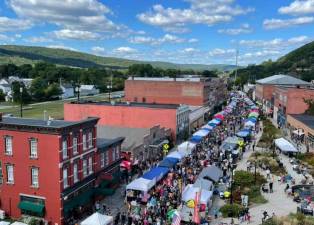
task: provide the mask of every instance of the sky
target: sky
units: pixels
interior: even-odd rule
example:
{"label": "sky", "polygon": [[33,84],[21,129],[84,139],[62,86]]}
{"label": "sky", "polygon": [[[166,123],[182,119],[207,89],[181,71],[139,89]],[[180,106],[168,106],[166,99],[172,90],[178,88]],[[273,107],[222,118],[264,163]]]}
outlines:
{"label": "sky", "polygon": [[238,63],[243,66],[251,64],[258,64],[270,59],[275,60],[294,49],[312,41],[314,37],[314,0],[0,0],[0,44],[10,44],[70,49],[98,55],[149,61],[164,61],[178,63],[209,64],[236,64],[236,56],[238,50]]}

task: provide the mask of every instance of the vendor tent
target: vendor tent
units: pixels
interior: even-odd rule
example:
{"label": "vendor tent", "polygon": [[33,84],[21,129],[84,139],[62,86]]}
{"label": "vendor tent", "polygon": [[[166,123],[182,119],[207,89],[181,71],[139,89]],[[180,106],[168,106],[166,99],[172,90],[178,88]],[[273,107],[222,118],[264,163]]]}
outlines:
{"label": "vendor tent", "polygon": [[147,192],[155,185],[156,181],[154,180],[150,180],[142,178],[139,178],[134,180],[126,186],[126,190],[135,190],[140,191]]}
{"label": "vendor tent", "polygon": [[10,222],[2,221],[0,221],[0,225],[10,225]]}
{"label": "vendor tent", "polygon": [[167,157],[159,163],[159,167],[163,167],[172,168],[177,164],[179,160],[177,158]]}
{"label": "vendor tent", "polygon": [[201,178],[198,178],[193,185],[194,187],[198,187],[202,189],[204,189],[210,191],[213,189],[213,183],[212,181]]}
{"label": "vendor tent", "polygon": [[255,123],[257,122],[257,118],[255,117],[250,117],[246,120],[251,121]]}
{"label": "vendor tent", "polygon": [[190,154],[191,154],[192,150],[196,147],[196,144],[188,141],[181,143],[178,147],[178,151],[181,153],[186,156]]}
{"label": "vendor tent", "polygon": [[16,221],[17,222],[15,222],[10,225],[26,225],[28,224],[24,223]]}
{"label": "vendor tent", "polygon": [[278,147],[281,151],[286,152],[298,152],[298,151],[290,142],[283,138],[277,138],[279,139],[275,139],[275,143],[276,147]]}
{"label": "vendor tent", "polygon": [[211,165],[211,166],[204,168],[199,175],[199,178],[208,179],[214,182],[218,182],[219,180],[223,175],[223,174],[222,170],[215,166]]}
{"label": "vendor tent", "polygon": [[104,215],[100,213],[96,212],[87,218],[83,221],[82,220],[81,225],[113,225],[113,217],[111,216]]}
{"label": "vendor tent", "polygon": [[255,123],[253,121],[249,120],[247,120],[244,124],[244,126],[253,127],[255,126]]}
{"label": "vendor tent", "polygon": [[209,133],[209,131],[204,129],[201,129],[199,130],[193,134],[193,136],[197,136],[204,137],[208,135]]}
{"label": "vendor tent", "polygon": [[197,143],[197,144],[201,142],[203,138],[203,136],[194,136],[196,135],[192,136],[192,139],[191,137],[190,142]]}
{"label": "vendor tent", "polygon": [[191,185],[190,183],[184,190],[182,194],[182,201],[186,202],[190,200],[194,200],[197,192],[201,192],[200,203],[203,204],[207,204],[210,200],[212,197],[213,193],[211,191],[203,190],[199,190],[201,189],[197,187],[193,187],[192,183]]}
{"label": "vendor tent", "polygon": [[153,168],[149,171],[145,173],[142,177],[142,178],[150,180],[156,180],[156,182],[160,181],[169,171],[169,169],[165,167],[156,167],[154,168]]}
{"label": "vendor tent", "polygon": [[167,157],[176,158],[179,160],[180,160],[184,157],[184,153],[183,155],[182,153],[178,151],[176,151],[169,153],[167,156]]}
{"label": "vendor tent", "polygon": [[219,124],[221,123],[221,120],[217,119],[214,119],[209,122],[211,122],[218,125]]}
{"label": "vendor tent", "polygon": [[250,135],[250,131],[248,129],[245,129],[240,131],[236,134],[238,137],[248,137]]}
{"label": "vendor tent", "polygon": [[223,120],[224,118],[223,114],[221,113],[214,115],[215,120],[216,119]]}

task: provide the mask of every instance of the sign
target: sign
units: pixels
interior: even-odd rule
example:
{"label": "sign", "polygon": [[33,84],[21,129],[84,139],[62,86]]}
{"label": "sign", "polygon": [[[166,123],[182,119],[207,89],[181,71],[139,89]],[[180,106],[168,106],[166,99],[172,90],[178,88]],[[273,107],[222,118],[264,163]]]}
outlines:
{"label": "sign", "polygon": [[163,150],[168,150],[170,148],[169,144],[165,143],[164,145],[163,143]]}

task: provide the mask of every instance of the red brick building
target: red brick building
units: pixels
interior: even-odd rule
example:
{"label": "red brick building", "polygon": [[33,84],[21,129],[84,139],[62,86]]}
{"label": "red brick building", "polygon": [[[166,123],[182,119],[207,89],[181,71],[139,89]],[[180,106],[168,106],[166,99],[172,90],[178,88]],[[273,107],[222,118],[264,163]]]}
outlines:
{"label": "red brick building", "polygon": [[64,104],[64,118],[68,121],[78,121],[86,118],[90,116],[99,117],[100,119],[98,124],[100,125],[121,127],[138,128],[150,128],[159,125],[162,127],[171,129],[171,135],[173,140],[176,140],[179,136],[185,132],[188,132],[189,126],[189,108],[184,105],[162,104],[153,104],[133,102],[131,103],[116,103],[112,104],[107,102],[97,102],[93,103],[89,102],[83,103],[78,103],[75,102]]}
{"label": "red brick building", "polygon": [[[120,155],[120,149],[123,138],[119,138],[112,140],[96,140],[96,125],[99,118],[86,118],[80,121],[74,122],[55,120],[41,120],[7,117],[0,117],[0,145],[3,149],[0,153],[0,209],[5,211],[7,215],[13,218],[18,218],[22,215],[35,216],[50,224],[70,224],[67,220],[81,205],[83,211],[93,204],[94,199],[103,197],[107,189],[103,183],[107,179],[111,179],[119,173]],[[83,212],[77,212],[78,216]]]}
{"label": "red brick building", "polygon": [[268,113],[273,113],[274,107],[274,96],[275,90],[277,86],[293,86],[295,87],[300,86],[298,87],[305,86],[310,86],[311,84],[300,79],[291,76],[285,75],[275,75],[273,76],[267,77],[256,81],[256,89],[255,94],[256,100],[261,102],[263,106],[263,110]]}
{"label": "red brick building", "polygon": [[273,117],[274,121],[276,121],[278,125],[283,125],[286,123],[286,119],[288,114],[302,114],[308,109],[308,105],[303,101],[306,99],[314,99],[314,88],[306,87],[302,86],[298,87],[279,86],[275,88],[274,93],[274,110]]}
{"label": "red brick building", "polygon": [[[132,102],[154,103],[167,104],[182,104],[198,106],[203,106],[214,105],[221,100],[223,101],[226,93],[226,86],[221,78],[193,78],[195,77],[187,78],[158,78],[136,77],[131,77],[125,81],[125,100]],[[221,91],[219,96],[215,96],[214,100],[211,95],[215,94],[218,87]],[[215,98],[219,97],[219,99]]]}

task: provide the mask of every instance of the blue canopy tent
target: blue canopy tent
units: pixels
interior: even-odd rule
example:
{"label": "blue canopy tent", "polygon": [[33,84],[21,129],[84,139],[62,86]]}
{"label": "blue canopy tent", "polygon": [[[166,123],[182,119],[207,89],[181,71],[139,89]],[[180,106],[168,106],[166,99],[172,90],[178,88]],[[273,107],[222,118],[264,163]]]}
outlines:
{"label": "blue canopy tent", "polygon": [[214,127],[207,124],[208,125],[205,125],[201,127],[203,130],[207,130],[210,131],[214,129]]}
{"label": "blue canopy tent", "polygon": [[250,130],[246,129],[239,131],[236,135],[239,137],[243,137],[244,138],[249,136],[251,132]]}
{"label": "blue canopy tent", "polygon": [[254,123],[258,122],[257,121],[257,118],[253,117],[250,117],[246,120],[251,121]]}
{"label": "blue canopy tent", "polygon": [[210,132],[209,130],[205,129],[201,129],[199,130],[192,135],[195,136],[199,136],[203,137],[207,136]]}
{"label": "blue canopy tent", "polygon": [[192,139],[191,137],[190,142],[196,143],[200,143],[202,141],[203,137],[201,136],[192,136]]}
{"label": "blue canopy tent", "polygon": [[158,166],[161,167],[173,168],[178,162],[179,160],[177,158],[167,157],[162,161],[160,162]]}
{"label": "blue canopy tent", "polygon": [[163,178],[169,171],[169,169],[165,167],[158,167],[160,166],[153,168],[149,171],[145,173],[142,177],[143,178],[149,180],[154,180],[155,178],[156,182],[157,182]]}

